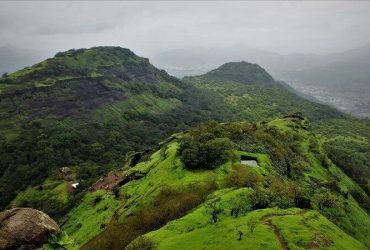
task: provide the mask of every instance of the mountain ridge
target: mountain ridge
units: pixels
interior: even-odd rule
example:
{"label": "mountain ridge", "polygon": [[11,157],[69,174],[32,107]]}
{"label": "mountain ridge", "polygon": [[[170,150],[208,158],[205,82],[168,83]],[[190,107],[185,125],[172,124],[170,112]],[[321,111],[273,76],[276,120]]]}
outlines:
{"label": "mountain ridge", "polygon": [[[337,194],[339,199],[329,206],[333,207],[339,205],[346,191],[359,188],[323,155],[322,149],[315,136],[309,128],[309,122],[297,114],[280,119],[252,124],[243,122],[222,124],[208,123],[179,134],[174,135],[148,156],[143,155],[137,164],[116,171],[115,175],[121,177],[134,174],[140,177],[119,187],[119,194],[129,198],[125,202],[125,209],[118,208],[115,214],[118,218],[111,221],[101,233],[87,242],[79,230],[90,235],[100,224],[108,221],[105,217],[100,221],[94,221],[94,228],[83,225],[80,230],[76,226],[80,220],[78,216],[94,197],[103,193],[92,193],[88,200],[71,212],[70,219],[64,228],[71,237],[76,237],[78,244],[82,244],[82,249],[103,249],[109,247],[115,249],[132,244],[152,244],[154,249],[191,249],[212,248],[231,244],[235,249],[244,249],[246,243],[256,249],[265,249],[268,245],[273,249],[280,249],[279,241],[272,234],[269,245],[263,244],[272,230],[263,226],[271,219],[270,228],[276,227],[276,234],[280,233],[286,247],[292,248],[314,244],[325,249],[331,247],[347,249],[360,249],[365,247],[355,239],[345,234],[338,238],[339,232],[331,235],[318,225],[324,225],[335,233],[346,227],[341,220],[357,225],[370,222],[366,215],[351,198],[347,196],[346,210],[360,212],[364,221],[360,222],[353,212],[348,212],[346,219],[332,220],[337,217],[324,207],[316,207],[316,199],[334,199]],[[187,140],[198,141],[207,145],[212,141],[218,141],[227,138],[237,143],[235,155],[231,154],[210,168],[205,168],[201,159],[195,169],[186,165],[183,157],[191,157],[186,150],[190,148],[200,151]],[[286,189],[291,182],[302,187],[299,199],[293,199],[296,203],[289,201],[291,193]],[[259,166],[244,166],[239,163],[244,156],[257,161]],[[250,220],[255,216],[259,219],[254,222],[265,233],[261,234],[249,229]],[[366,242],[366,227],[360,227],[356,237],[360,237],[362,242]],[[270,144],[285,149],[283,155],[276,154],[273,150],[268,150]],[[263,178],[266,178],[265,188],[275,192],[259,194]],[[302,192],[308,186],[316,187],[315,195]],[[202,155],[207,161],[219,153],[211,154],[205,150]],[[328,240],[315,242],[314,234],[319,234]],[[302,242],[290,240],[294,237],[301,240],[305,234],[311,235]],[[188,195],[203,195],[194,201]],[[285,168],[293,167],[290,178]],[[299,228],[300,234],[292,236],[294,229]],[[335,174],[337,182],[333,186],[331,178]],[[290,161],[285,163],[279,159],[286,156]],[[305,147],[303,141],[310,141],[311,147]],[[141,227],[135,227],[136,221],[141,221]],[[213,214],[211,209],[219,209],[219,213]],[[153,200],[152,205],[148,205],[147,200]],[[295,164],[306,161],[310,164]],[[325,193],[324,198],[320,196],[321,191]],[[285,223],[279,223],[279,219],[284,219]],[[307,203],[307,199],[311,201],[312,207]],[[295,153],[297,158],[289,156]],[[223,234],[223,240],[217,240]],[[148,239],[142,243],[142,237]],[[335,216],[328,219],[324,216]],[[341,241],[341,237],[348,240]],[[262,143],[265,139],[268,144]],[[218,152],[215,147],[213,152]],[[296,153],[290,152],[289,148]]]}
{"label": "mountain ridge", "polygon": [[[144,162],[138,165],[141,170],[149,170],[147,165],[149,148],[170,135],[213,120],[233,124],[242,121],[255,122],[244,129],[252,132],[262,126],[261,134],[279,131],[298,143],[299,136],[295,138],[294,132],[306,130],[318,134],[321,156],[317,156],[323,164],[332,162],[357,182],[362,188],[353,188],[353,204],[368,204],[368,196],[363,190],[369,193],[368,172],[370,160],[366,152],[370,151],[369,138],[370,125],[367,121],[353,118],[327,106],[303,99],[272,78],[264,69],[257,65],[244,62],[228,63],[206,74],[180,80],[156,68],[146,58],[138,57],[129,50],[115,47],[99,47],[91,49],[72,50],[59,54],[55,57],[5,77],[0,80],[0,142],[0,208],[26,206],[44,210],[61,224],[66,223],[67,232],[80,244],[88,239],[84,235],[86,227],[92,229],[88,236],[99,234],[115,213],[120,201],[112,195],[113,190],[100,190],[93,194],[87,189],[100,179],[116,180],[110,173],[124,166],[125,155],[131,151],[145,152],[137,155]],[[255,153],[264,148],[267,154],[290,155],[273,164],[281,174],[291,178],[297,170],[290,166],[297,160],[294,149],[284,147],[272,150],[263,143],[250,139],[248,153]],[[218,138],[217,129],[206,130],[197,132],[202,139],[197,142],[188,141],[190,145],[202,145],[202,140],[210,141],[204,148],[216,154],[218,147],[227,148],[231,145],[225,138]],[[146,178],[139,172],[128,176],[123,183],[128,188],[136,182],[142,182]],[[328,171],[319,167],[312,177],[315,180]],[[177,169],[164,175],[182,173],[181,164],[171,165]],[[68,167],[72,173],[69,177],[60,173],[62,167]],[[167,163],[172,161],[166,158],[167,150],[157,152]],[[307,116],[312,123],[303,130],[300,122],[306,121]],[[76,224],[64,217],[69,211],[76,219]],[[153,184],[145,182],[139,189],[144,190]],[[188,156],[197,155],[193,149],[188,149]],[[294,121],[274,120],[284,116]],[[305,141],[303,145],[304,150],[312,144]],[[76,182],[80,184],[75,190],[71,185]],[[81,224],[87,222],[80,231],[79,219]],[[127,197],[136,193],[130,190]],[[171,153],[176,154],[174,144]],[[91,226],[94,222],[103,224]],[[345,177],[344,181],[353,182]],[[205,199],[202,192],[200,199]]]}
{"label": "mountain ridge", "polygon": [[[87,179],[80,191],[90,184],[104,172],[123,163],[124,155],[130,150],[142,149],[175,131],[183,129],[192,124],[209,119],[218,119],[218,115],[215,111],[219,106],[215,100],[209,100],[202,91],[196,91],[191,85],[186,84],[151,65],[147,59],[139,57],[129,50],[115,47],[100,47],[92,49],[71,50],[44,61],[33,66],[8,75],[0,79],[0,144],[2,156],[0,162],[0,175],[2,179],[0,186],[1,199],[0,207],[5,207],[21,191],[28,187],[42,184],[50,176],[56,176],[57,167],[76,166],[75,171]],[[64,209],[75,198],[71,197],[71,201],[56,202],[52,208],[38,200],[38,204],[52,216],[60,216]]]}
{"label": "mountain ridge", "polygon": [[285,55],[252,48],[242,45],[237,45],[226,48],[191,48],[179,50],[172,50],[161,52],[152,59],[157,65],[168,70],[172,74],[182,77],[185,75],[199,75],[209,71],[226,61],[236,61],[245,60],[256,63],[267,69],[275,79],[286,82],[300,92],[311,96],[325,103],[351,114],[362,117],[369,117],[369,109],[370,105],[368,101],[370,96],[369,77],[367,70],[369,64],[370,44],[341,52],[324,55],[306,54],[295,53]]}

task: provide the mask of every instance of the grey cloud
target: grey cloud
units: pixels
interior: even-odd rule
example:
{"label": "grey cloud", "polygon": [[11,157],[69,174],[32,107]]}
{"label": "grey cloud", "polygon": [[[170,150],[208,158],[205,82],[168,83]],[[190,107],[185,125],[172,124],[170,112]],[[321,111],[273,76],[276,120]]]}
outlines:
{"label": "grey cloud", "polygon": [[99,23],[95,25],[85,24],[80,24],[65,26],[67,25],[58,25],[48,26],[50,25],[37,27],[32,31],[30,32],[31,34],[40,35],[51,35],[62,34],[69,35],[92,33],[98,33],[100,32],[109,30],[114,29],[115,25],[113,24],[103,23]]}
{"label": "grey cloud", "polygon": [[228,47],[238,44],[242,44],[261,49],[282,53],[291,53],[295,52],[324,54],[357,47],[370,42],[370,2],[311,2],[299,1],[267,2],[206,2],[194,1],[154,2],[150,1],[142,2],[70,2],[52,1],[50,2],[0,2],[0,45],[10,44],[27,49],[43,48],[52,51],[59,51],[71,48],[87,47],[99,45],[116,45],[127,47],[144,56],[151,56],[163,51],[179,48],[203,47],[207,48]]}

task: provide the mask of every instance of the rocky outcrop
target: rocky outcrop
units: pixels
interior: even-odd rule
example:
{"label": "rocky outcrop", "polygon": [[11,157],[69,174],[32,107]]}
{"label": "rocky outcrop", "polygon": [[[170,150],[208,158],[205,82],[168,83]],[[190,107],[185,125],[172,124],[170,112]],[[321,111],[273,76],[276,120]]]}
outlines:
{"label": "rocky outcrop", "polygon": [[56,222],[43,212],[29,208],[15,208],[0,213],[0,249],[20,249],[24,250],[37,249],[47,242],[48,238],[52,235],[62,233]]}

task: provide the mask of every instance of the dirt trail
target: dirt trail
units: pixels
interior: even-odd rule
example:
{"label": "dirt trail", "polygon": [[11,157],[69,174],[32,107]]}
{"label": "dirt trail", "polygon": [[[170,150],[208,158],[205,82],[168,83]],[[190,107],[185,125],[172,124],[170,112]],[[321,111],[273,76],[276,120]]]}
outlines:
{"label": "dirt trail", "polygon": [[[289,250],[289,248],[285,239],[282,235],[280,231],[271,221],[268,217],[266,217],[262,219],[263,223],[271,228],[278,239],[282,250]],[[272,216],[274,216],[273,214]]]}
{"label": "dirt trail", "polygon": [[[272,223],[271,218],[272,217],[277,217],[282,216],[291,215],[293,214],[268,214],[270,215],[266,215],[261,218],[262,223],[270,227],[271,228],[278,239],[282,250],[289,250],[289,248],[287,242],[280,231],[277,227],[277,226]],[[308,211],[302,210],[297,213],[294,214],[303,214],[307,212]]]}

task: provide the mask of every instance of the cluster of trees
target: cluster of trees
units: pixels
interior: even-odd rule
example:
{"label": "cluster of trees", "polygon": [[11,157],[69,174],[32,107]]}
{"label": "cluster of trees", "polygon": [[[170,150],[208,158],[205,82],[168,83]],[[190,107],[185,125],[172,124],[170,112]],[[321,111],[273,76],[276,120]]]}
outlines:
{"label": "cluster of trees", "polygon": [[252,187],[252,192],[240,196],[231,201],[231,208],[230,215],[236,217],[254,209],[261,209],[269,207],[275,207],[284,208],[297,207],[306,209],[311,208],[318,210],[331,220],[336,221],[343,216],[345,206],[343,197],[336,187],[336,185],[331,185],[312,183],[310,185],[302,186],[297,182],[290,180],[285,180],[281,178],[273,176],[263,177],[244,166],[236,165],[230,173],[225,178],[226,183],[231,187]]}
{"label": "cluster of trees", "polygon": [[307,162],[309,162],[300,145],[301,140],[301,136],[299,133],[289,132],[285,132],[280,130],[273,126],[264,125],[261,130],[256,133],[256,137],[260,140],[264,141],[268,146],[266,146],[266,150],[269,155],[270,156],[274,166],[280,175],[285,176],[292,179],[299,179],[303,176],[303,172],[307,169]]}
{"label": "cluster of trees", "polygon": [[[252,145],[257,145],[254,150],[260,153],[268,153],[278,174],[276,177],[263,177],[252,169],[235,163],[232,170],[225,178],[225,183],[232,187],[249,187],[253,189],[247,201],[235,201],[235,205],[231,212],[234,217],[245,211],[270,207],[290,208],[288,207],[313,208],[321,211],[330,218],[336,218],[340,216],[342,209],[342,195],[348,195],[342,192],[335,178],[329,182],[319,182],[313,179],[307,187],[299,184],[310,161],[299,144],[302,139],[300,133],[284,132],[266,124],[262,124],[258,129],[253,125],[244,123],[220,124],[210,122],[197,127],[191,130],[182,138],[178,152],[185,166],[191,169],[202,168],[212,169],[223,163],[228,159],[234,160],[232,151],[237,148],[244,150]],[[309,144],[311,150],[321,162],[324,167],[330,167],[330,161],[321,150],[316,140],[311,139]],[[217,222],[217,217],[221,212],[218,205],[213,203],[208,206],[213,222]],[[243,204],[250,204],[250,207],[244,207]]]}
{"label": "cluster of trees", "polygon": [[204,138],[208,136],[207,135],[195,138],[188,135],[182,138],[181,144],[179,149],[179,153],[182,161],[188,169],[193,169],[202,168],[209,169],[213,169],[222,164],[226,162],[232,152],[232,150],[234,147],[233,143],[227,138]]}
{"label": "cluster of trees", "polygon": [[242,128],[238,125],[222,126],[216,122],[208,122],[192,129],[181,138],[180,145],[178,153],[182,161],[187,168],[192,169],[202,168],[207,169],[213,169],[231,159],[235,158],[233,151],[238,147],[232,140],[239,136],[233,133],[242,134],[239,129]]}
{"label": "cluster of trees", "polygon": [[333,162],[341,168],[344,172],[355,180],[369,196],[370,194],[370,186],[369,182],[370,176],[370,167],[369,169],[370,161],[370,154],[364,152],[370,152],[370,146],[362,144],[353,143],[347,142],[345,146],[343,143],[336,140],[325,144],[325,149],[327,153]]}
{"label": "cluster of trees", "polygon": [[235,149],[252,152],[269,154],[274,166],[280,175],[297,180],[303,176],[303,172],[307,167],[307,161],[300,145],[300,135],[297,133],[287,132],[283,132],[272,126],[264,124],[260,125],[261,127],[257,129],[254,124],[244,123],[219,124],[215,122],[210,122],[189,130],[188,134],[184,135],[181,141],[178,153],[184,165],[190,169],[203,168],[212,169],[223,163],[228,159],[235,160],[233,153]]}

